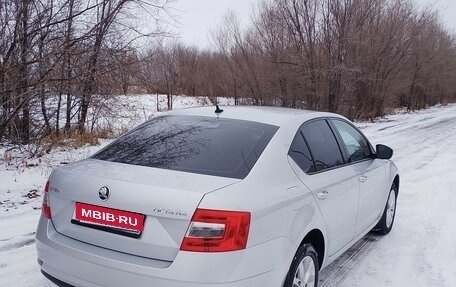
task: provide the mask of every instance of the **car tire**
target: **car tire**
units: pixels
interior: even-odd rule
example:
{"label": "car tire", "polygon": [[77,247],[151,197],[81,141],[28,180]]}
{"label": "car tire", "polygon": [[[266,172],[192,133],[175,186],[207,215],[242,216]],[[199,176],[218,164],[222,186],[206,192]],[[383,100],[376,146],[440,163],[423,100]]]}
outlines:
{"label": "car tire", "polygon": [[376,233],[380,235],[384,235],[388,234],[391,230],[393,226],[396,213],[396,210],[398,190],[395,184],[394,183],[391,187],[387,202],[385,206],[385,208],[382,217],[373,230]]}
{"label": "car tire", "polygon": [[299,248],[294,257],[284,283],[283,287],[297,287],[295,286],[318,287],[318,273],[319,269],[318,256],[317,252],[311,244],[305,244]]}

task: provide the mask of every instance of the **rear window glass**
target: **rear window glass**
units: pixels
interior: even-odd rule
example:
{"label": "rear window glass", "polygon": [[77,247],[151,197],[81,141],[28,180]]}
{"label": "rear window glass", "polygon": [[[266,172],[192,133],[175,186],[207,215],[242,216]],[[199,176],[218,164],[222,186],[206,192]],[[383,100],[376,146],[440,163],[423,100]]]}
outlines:
{"label": "rear window glass", "polygon": [[279,127],[271,125],[249,121],[192,116],[161,116],[153,119],[143,124],[120,138],[96,154],[91,158],[128,164],[159,168],[188,172],[235,178],[245,178]]}

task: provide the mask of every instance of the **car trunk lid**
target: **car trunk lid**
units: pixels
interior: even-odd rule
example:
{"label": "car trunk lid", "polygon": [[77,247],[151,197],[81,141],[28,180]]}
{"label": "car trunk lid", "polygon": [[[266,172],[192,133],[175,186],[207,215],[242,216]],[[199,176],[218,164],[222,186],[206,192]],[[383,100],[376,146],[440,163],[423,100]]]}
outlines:
{"label": "car trunk lid", "polygon": [[[51,174],[49,198],[51,208],[52,220],[57,232],[80,241],[129,254],[166,261],[173,261],[178,252],[193,214],[205,194],[235,183],[241,181],[238,179],[219,177],[131,165],[98,160],[90,159],[57,169]],[[92,224],[86,226],[77,224],[75,210],[76,204],[80,204],[98,207],[104,210],[109,209],[138,214],[145,216],[143,231],[138,238],[124,234],[108,232],[110,228],[103,230]],[[109,198],[105,200],[106,190],[107,186],[109,190]]]}

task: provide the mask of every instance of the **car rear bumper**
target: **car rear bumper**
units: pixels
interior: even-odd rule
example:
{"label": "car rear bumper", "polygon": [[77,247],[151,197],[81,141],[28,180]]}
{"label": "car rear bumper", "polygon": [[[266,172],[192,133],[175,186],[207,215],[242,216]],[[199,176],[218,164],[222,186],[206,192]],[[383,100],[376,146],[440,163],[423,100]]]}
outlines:
{"label": "car rear bumper", "polygon": [[275,287],[282,286],[284,278],[288,270],[291,258],[289,254],[294,254],[294,247],[287,238],[279,238],[237,252],[211,253],[179,252],[173,262],[166,262],[129,255],[98,247],[75,240],[57,233],[49,220],[41,218],[37,230],[37,248],[38,258],[43,262],[40,270],[50,279],[59,286],[94,287],[123,287],[133,285],[137,287],[155,286],[166,287],[182,287],[215,286],[219,287],[268,286]]}

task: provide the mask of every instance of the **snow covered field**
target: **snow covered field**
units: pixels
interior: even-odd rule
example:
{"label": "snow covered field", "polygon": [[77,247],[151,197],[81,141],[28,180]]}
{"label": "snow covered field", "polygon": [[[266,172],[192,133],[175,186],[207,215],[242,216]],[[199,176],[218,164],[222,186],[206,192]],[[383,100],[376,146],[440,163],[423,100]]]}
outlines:
{"label": "snow covered field", "polygon": [[[396,221],[392,231],[386,238],[368,234],[335,262],[321,273],[321,286],[338,286],[342,287],[355,286],[456,286],[456,232],[454,228],[456,224],[456,172],[454,167],[456,162],[456,104],[443,107],[435,107],[415,113],[399,113],[379,120],[373,123],[358,123],[359,127],[364,131],[374,144],[381,143],[391,146],[395,152],[394,159],[400,170],[401,182]],[[59,165],[85,158],[109,142],[103,140],[99,146],[76,149],[59,149],[40,159],[23,159],[19,157],[21,151],[9,151],[13,158],[7,161],[0,159],[0,287],[53,286],[39,273],[34,243],[34,233],[40,213],[41,197],[43,186],[52,169]],[[120,116],[117,123],[122,123],[115,128],[129,128],[148,118],[155,110],[155,101],[152,96],[146,98],[137,97],[128,100],[130,112]],[[177,98],[174,103],[175,108],[205,104],[205,99]],[[4,155],[7,147],[0,147],[0,154]]]}

